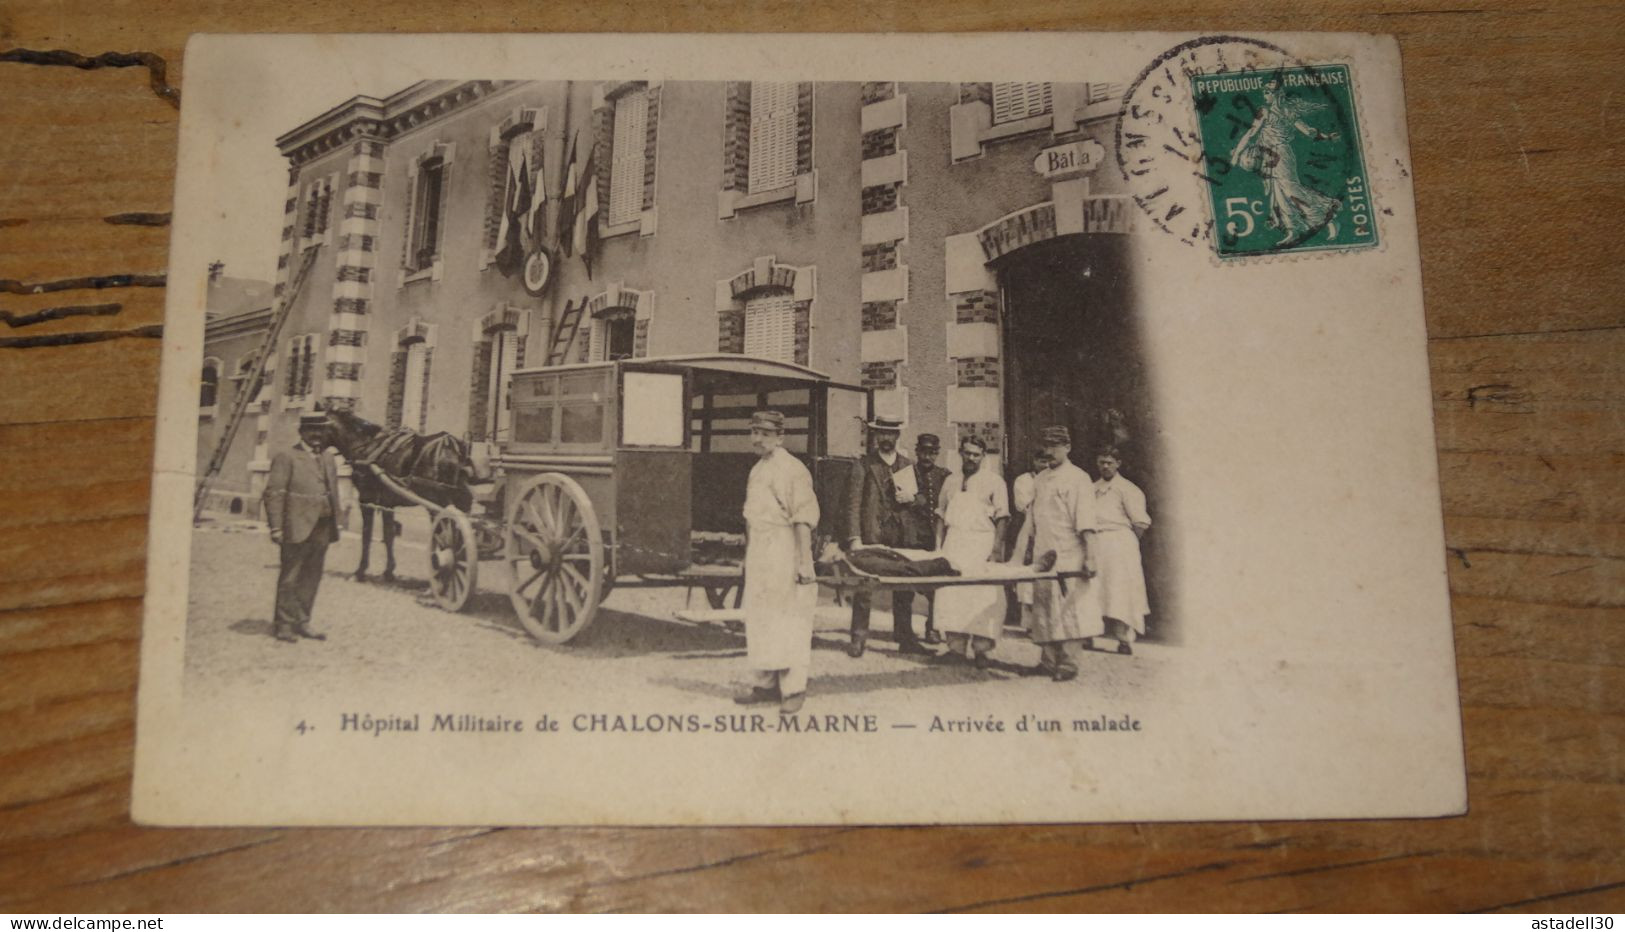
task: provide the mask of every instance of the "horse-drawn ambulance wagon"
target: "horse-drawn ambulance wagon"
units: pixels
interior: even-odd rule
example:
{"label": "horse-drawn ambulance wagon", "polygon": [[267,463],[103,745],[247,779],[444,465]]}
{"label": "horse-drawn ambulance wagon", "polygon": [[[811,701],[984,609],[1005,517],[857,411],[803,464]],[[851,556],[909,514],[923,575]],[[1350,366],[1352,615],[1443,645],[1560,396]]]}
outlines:
{"label": "horse-drawn ambulance wagon", "polygon": [[591,624],[601,599],[613,587],[701,587],[717,608],[742,582],[744,525],[741,513],[749,470],[757,459],[749,445],[748,419],[754,409],[775,408],[786,417],[785,447],[811,469],[823,512],[820,531],[835,536],[847,477],[863,450],[862,424],[872,413],[869,393],[802,366],[738,355],[720,354],[557,366],[516,371],[510,388],[511,434],[499,439],[493,495],[469,509],[429,502],[380,471],[377,478],[432,513],[430,590],[441,606],[459,611],[476,588],[481,560],[500,560],[506,568],[500,577],[526,630],[543,642],[567,642]]}

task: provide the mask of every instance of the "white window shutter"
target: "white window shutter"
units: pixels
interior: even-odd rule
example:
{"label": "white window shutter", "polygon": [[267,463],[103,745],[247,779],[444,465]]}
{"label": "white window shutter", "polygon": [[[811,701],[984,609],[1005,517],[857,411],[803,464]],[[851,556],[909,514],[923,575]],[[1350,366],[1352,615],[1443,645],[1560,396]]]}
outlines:
{"label": "white window shutter", "polygon": [[615,225],[636,221],[641,217],[647,122],[647,91],[641,89],[628,92],[616,99],[614,106],[614,131],[611,149],[611,173],[608,224]]}
{"label": "white window shutter", "polygon": [[753,299],[746,303],[744,351],[746,355],[793,363],[795,359],[795,301],[792,295],[778,295]]}
{"label": "white window shutter", "polygon": [[492,333],[492,354],[487,387],[489,427],[488,438],[492,440],[508,440],[511,421],[511,413],[507,405],[510,377],[517,364],[518,338],[514,331],[503,330]]}
{"label": "white window shutter", "polygon": [[993,102],[993,123],[998,124],[1020,120],[1049,113],[1052,109],[1052,92],[1049,82],[994,82],[992,86]]}
{"label": "white window shutter", "polygon": [[423,407],[426,372],[426,344],[421,341],[410,344],[407,349],[406,364],[402,403],[402,425],[420,433],[424,428],[424,412]]}
{"label": "white window shutter", "polygon": [[750,194],[785,188],[795,183],[798,86],[796,82],[753,82],[751,89],[751,116],[748,188]]}

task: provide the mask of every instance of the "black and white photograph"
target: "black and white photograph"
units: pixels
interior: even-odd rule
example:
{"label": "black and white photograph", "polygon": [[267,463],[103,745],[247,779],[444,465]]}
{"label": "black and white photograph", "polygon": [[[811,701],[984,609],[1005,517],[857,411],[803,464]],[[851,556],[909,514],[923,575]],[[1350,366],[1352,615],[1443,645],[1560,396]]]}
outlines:
{"label": "black and white photograph", "polygon": [[[1466,802],[1398,48],[1379,36],[1048,35],[1040,36],[677,36],[195,36],[189,54],[162,380],[134,816],[155,824],[830,824],[1365,817],[1459,813]],[[1242,222],[1280,242],[1237,260],[1224,245]],[[1354,218],[1382,236],[1344,249]],[[1334,155],[1364,175],[1321,178]]]}

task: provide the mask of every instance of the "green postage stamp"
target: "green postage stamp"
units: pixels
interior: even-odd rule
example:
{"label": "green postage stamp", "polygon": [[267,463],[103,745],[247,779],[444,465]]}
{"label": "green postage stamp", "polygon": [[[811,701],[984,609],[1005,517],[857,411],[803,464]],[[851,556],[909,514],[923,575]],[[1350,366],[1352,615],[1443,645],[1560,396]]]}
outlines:
{"label": "green postage stamp", "polygon": [[1378,241],[1348,65],[1334,64],[1191,76],[1213,219],[1213,242],[1221,259],[1375,246]]}

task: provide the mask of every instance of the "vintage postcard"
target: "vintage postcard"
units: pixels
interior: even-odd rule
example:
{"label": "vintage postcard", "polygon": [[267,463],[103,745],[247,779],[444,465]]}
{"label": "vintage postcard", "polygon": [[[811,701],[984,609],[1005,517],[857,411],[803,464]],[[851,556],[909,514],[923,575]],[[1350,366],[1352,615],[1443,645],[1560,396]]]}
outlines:
{"label": "vintage postcard", "polygon": [[1399,48],[1389,37],[1331,34],[1034,34],[959,36],[196,36],[188,47],[158,431],[133,811],[146,824],[616,824],[953,823],[1444,816],[1465,811],[1465,784]]}

